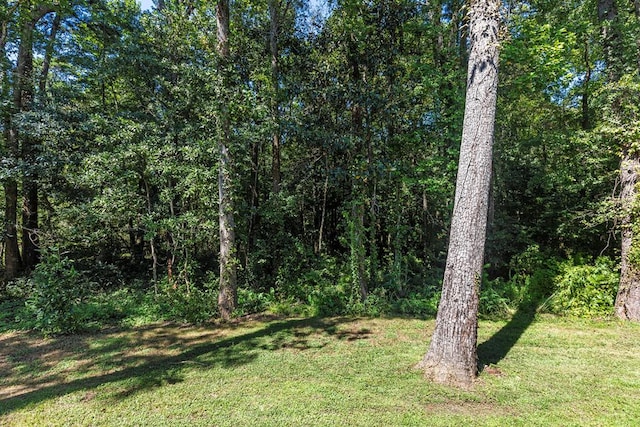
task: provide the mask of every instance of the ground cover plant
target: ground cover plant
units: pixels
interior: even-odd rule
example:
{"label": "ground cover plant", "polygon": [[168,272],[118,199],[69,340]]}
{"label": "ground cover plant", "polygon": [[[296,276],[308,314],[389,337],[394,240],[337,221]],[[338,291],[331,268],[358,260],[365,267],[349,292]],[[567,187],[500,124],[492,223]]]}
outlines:
{"label": "ground cover plant", "polygon": [[26,332],[5,332],[0,335],[0,425],[8,426],[71,425],[140,425],[272,426],[329,425],[370,426],[421,425],[633,425],[640,417],[640,325],[612,321],[567,319],[520,310],[509,320],[482,320],[479,329],[480,376],[471,390],[451,389],[425,381],[413,365],[422,358],[435,321],[404,318],[302,318],[254,317],[223,324],[210,323],[194,326],[176,323],[155,323],[139,327],[48,338]]}

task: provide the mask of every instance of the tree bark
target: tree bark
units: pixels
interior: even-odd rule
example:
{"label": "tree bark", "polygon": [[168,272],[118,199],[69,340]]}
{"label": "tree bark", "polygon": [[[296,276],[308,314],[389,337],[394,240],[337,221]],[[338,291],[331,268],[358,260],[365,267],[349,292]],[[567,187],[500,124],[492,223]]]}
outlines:
{"label": "tree bark", "polygon": [[638,251],[635,247],[638,243],[634,238],[634,225],[637,218],[633,213],[634,206],[637,202],[637,184],[640,171],[640,160],[637,155],[631,155],[627,149],[623,153],[620,172],[621,186],[620,202],[624,213],[622,220],[621,263],[621,274],[618,292],[615,303],[615,315],[622,320],[640,321],[640,270],[631,257],[632,251]]}
{"label": "tree bark", "polygon": [[[229,148],[231,127],[229,109],[224,99],[220,101],[220,129],[218,141],[219,155],[219,174],[218,178],[219,200],[220,269],[220,288],[218,300],[218,306],[221,318],[225,320],[230,319],[237,304],[237,268],[234,215],[232,191],[231,158]],[[223,85],[226,90],[230,83],[228,78],[230,57],[229,34],[229,0],[219,0],[216,7],[217,25],[217,47],[223,78]]]}
{"label": "tree bark", "polygon": [[492,160],[492,151],[498,80],[498,32],[500,3],[495,0],[472,0],[469,8],[470,36],[471,43],[469,56],[466,99],[462,138],[450,239],[441,299],[436,320],[436,326],[428,352],[418,365],[428,378],[440,383],[464,387],[470,386],[477,374],[477,315],[486,233]]}
{"label": "tree bark", "polygon": [[[619,286],[614,307],[616,316],[620,319],[625,320],[640,321],[640,265],[634,262],[640,249],[637,234],[638,227],[636,211],[638,202],[637,188],[640,169],[640,154],[637,149],[633,148],[634,141],[623,141],[620,172],[621,192],[619,197],[623,215],[621,222],[621,273]],[[610,83],[618,83],[622,73],[622,61],[619,50],[615,44],[619,37],[617,29],[619,19],[616,5],[614,0],[599,0],[598,5],[599,18],[603,24],[602,33]],[[612,107],[612,114],[620,116],[618,101],[614,99]],[[634,0],[636,19],[640,20],[640,1]],[[640,42],[637,54],[640,58]],[[638,65],[638,72],[640,72],[640,59]]]}
{"label": "tree bark", "polygon": [[599,19],[602,25],[601,31],[602,37],[602,41],[605,58],[607,62],[607,69],[609,82],[618,82],[622,73],[622,62],[618,55],[620,54],[620,35],[618,25],[618,12],[617,5],[615,0],[598,0],[597,9]]}

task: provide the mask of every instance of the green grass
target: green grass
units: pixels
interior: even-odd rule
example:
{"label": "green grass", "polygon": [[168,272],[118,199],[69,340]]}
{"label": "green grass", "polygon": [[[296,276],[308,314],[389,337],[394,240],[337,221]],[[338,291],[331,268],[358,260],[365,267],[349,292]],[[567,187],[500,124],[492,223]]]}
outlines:
{"label": "green grass", "polygon": [[72,425],[87,426],[424,426],[491,425],[634,426],[640,417],[640,325],[601,321],[569,320],[518,313],[511,321],[482,321],[479,328],[481,362],[488,364],[472,390],[463,391],[430,384],[412,367],[424,354],[434,324],[433,320],[332,318],[243,320],[226,326],[212,324],[198,327],[175,324],[155,324],[130,329],[45,339],[22,332],[0,333],[0,426]]}

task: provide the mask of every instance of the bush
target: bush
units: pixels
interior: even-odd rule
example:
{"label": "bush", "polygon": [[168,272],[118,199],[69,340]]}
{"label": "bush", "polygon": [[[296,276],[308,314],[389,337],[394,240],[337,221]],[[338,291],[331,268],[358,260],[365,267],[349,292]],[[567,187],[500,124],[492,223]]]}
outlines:
{"label": "bush", "polygon": [[607,257],[598,257],[593,265],[588,265],[582,260],[577,260],[578,266],[575,260],[570,260],[560,265],[560,272],[555,281],[556,289],[549,301],[549,307],[552,312],[559,314],[567,314],[582,317],[590,317],[607,316],[612,314],[619,281],[619,276],[615,263]]}
{"label": "bush", "polygon": [[350,292],[346,291],[343,286],[334,284],[328,284],[324,283],[321,285],[313,288],[308,297],[308,303],[313,314],[319,316],[332,316],[346,314],[349,297]]}
{"label": "bush", "polygon": [[238,291],[238,306],[237,310],[239,315],[243,315],[263,312],[269,309],[269,308],[275,301],[275,292],[273,288],[267,293],[255,291],[251,289],[240,288]]}
{"label": "bush", "polygon": [[510,310],[519,303],[513,297],[513,282],[504,282],[500,277],[492,281],[485,280],[482,286],[479,297],[479,314],[484,315],[502,316],[508,314]]}
{"label": "bush", "polygon": [[84,300],[90,293],[93,284],[83,278],[82,274],[76,269],[73,261],[60,255],[57,251],[51,250],[43,253],[42,261],[36,267],[30,280],[32,291],[27,300],[28,311],[35,316],[35,329],[42,331],[46,335],[65,333],[71,333],[82,329],[87,319],[87,313],[83,312],[81,306]]}
{"label": "bush", "polygon": [[175,288],[165,280],[160,284],[157,299],[164,317],[170,320],[192,323],[202,323],[211,319],[217,316],[217,291],[213,283],[209,283],[202,288],[195,286],[179,286]]}
{"label": "bush", "polygon": [[480,295],[479,313],[483,315],[491,315],[504,316],[522,306],[537,307],[541,302],[552,294],[554,289],[554,281],[559,269],[559,261],[554,257],[542,252],[538,245],[531,245],[523,252],[513,257],[509,264],[510,273],[508,278],[499,277],[491,280],[484,274]]}
{"label": "bush", "polygon": [[441,292],[435,292],[429,295],[426,295],[415,293],[409,295],[405,298],[398,300],[393,306],[393,311],[398,314],[402,315],[424,317],[434,316],[437,312],[439,302],[441,294]]}

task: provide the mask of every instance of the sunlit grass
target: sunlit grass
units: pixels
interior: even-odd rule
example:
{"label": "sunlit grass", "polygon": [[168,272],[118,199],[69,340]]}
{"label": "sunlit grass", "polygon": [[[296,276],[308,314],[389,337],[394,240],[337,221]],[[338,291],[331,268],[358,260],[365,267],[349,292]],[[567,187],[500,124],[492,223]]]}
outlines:
{"label": "sunlit grass", "polygon": [[634,425],[640,417],[640,325],[598,321],[571,321],[549,317],[525,318],[509,321],[482,321],[480,327],[481,356],[490,366],[482,372],[473,390],[463,391],[431,384],[412,368],[425,352],[434,321],[406,319],[275,319],[247,320],[228,325],[187,326],[172,324],[156,324],[135,329],[47,339],[16,332],[0,335],[0,425],[17,426],[59,425],[178,426],[273,426],[522,425]]}

